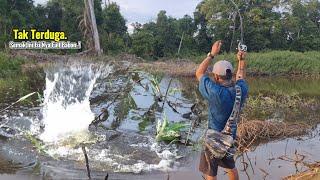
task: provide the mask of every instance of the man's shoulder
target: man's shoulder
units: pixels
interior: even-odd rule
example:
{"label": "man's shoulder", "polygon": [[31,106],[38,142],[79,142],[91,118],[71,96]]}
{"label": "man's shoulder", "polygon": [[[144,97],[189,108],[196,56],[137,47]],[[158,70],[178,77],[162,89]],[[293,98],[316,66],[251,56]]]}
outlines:
{"label": "man's shoulder", "polygon": [[208,76],[210,75],[205,75],[202,77],[201,78],[199,83],[201,84],[202,82],[207,88],[214,89],[219,87],[219,85],[213,80]]}
{"label": "man's shoulder", "polygon": [[248,84],[246,80],[244,79],[240,79],[238,80],[237,80],[235,84],[242,87],[243,88],[248,88]]}
{"label": "man's shoulder", "polygon": [[203,75],[205,76],[201,77],[199,84],[199,89],[202,95],[206,97],[207,99],[211,99],[216,94],[219,92],[221,87],[207,75]]}

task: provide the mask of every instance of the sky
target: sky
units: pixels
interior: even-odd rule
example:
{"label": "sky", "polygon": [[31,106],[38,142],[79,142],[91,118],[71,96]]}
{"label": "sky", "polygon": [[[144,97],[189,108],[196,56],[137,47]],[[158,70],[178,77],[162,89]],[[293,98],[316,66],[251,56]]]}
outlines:
{"label": "sky", "polygon": [[[150,21],[155,20],[157,15],[160,10],[165,10],[167,13],[167,15],[178,18],[182,17],[187,14],[192,16],[195,9],[197,5],[202,0],[109,0],[115,2],[120,6],[120,11],[127,21],[127,25],[135,22],[145,23]],[[33,0],[37,4],[44,4],[49,0]],[[103,3],[109,1],[107,0],[102,0]]]}

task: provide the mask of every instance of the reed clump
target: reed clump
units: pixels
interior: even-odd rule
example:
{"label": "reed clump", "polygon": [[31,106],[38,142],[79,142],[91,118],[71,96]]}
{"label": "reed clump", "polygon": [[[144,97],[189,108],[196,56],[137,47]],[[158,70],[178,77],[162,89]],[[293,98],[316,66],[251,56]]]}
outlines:
{"label": "reed clump", "polygon": [[238,150],[241,152],[245,151],[252,147],[256,146],[263,142],[275,139],[279,139],[287,137],[290,137],[302,135],[306,133],[310,127],[309,125],[301,123],[290,123],[270,121],[251,120],[247,121],[248,120],[243,120],[238,124],[237,136]]}

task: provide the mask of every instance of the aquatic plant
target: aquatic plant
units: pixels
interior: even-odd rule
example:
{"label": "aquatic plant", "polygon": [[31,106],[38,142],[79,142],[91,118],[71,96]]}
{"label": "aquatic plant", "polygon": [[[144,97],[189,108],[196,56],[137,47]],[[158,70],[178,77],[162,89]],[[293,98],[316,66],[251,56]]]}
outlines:
{"label": "aquatic plant", "polygon": [[162,97],[161,91],[160,89],[160,85],[161,77],[157,76],[153,76],[153,74],[150,78],[150,82],[152,90],[154,96]]}
{"label": "aquatic plant", "polygon": [[178,122],[169,122],[168,119],[164,113],[162,120],[158,120],[156,129],[157,129],[156,141],[166,141],[170,142],[173,141],[178,140],[180,136],[180,132],[188,126],[184,123]]}
{"label": "aquatic plant", "polygon": [[[16,101],[10,105],[5,108],[1,110],[0,111],[1,112],[2,112],[10,108],[16,104],[20,102],[24,101],[31,96],[37,93],[37,92],[33,92],[31,93],[30,93],[20,98]],[[39,97],[39,93],[38,92],[38,97]]]}
{"label": "aquatic plant", "polygon": [[25,136],[31,143],[39,153],[42,153],[47,154],[47,151],[44,144],[43,143],[43,142],[36,138],[30,133],[27,132],[26,131]]}

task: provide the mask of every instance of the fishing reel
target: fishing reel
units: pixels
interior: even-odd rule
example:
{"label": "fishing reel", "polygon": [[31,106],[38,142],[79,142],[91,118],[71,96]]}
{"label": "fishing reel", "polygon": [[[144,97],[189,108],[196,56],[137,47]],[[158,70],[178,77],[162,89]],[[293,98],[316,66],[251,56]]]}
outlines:
{"label": "fishing reel", "polygon": [[236,48],[240,51],[246,52],[247,50],[247,46],[244,44],[240,42],[238,44],[238,48]]}

